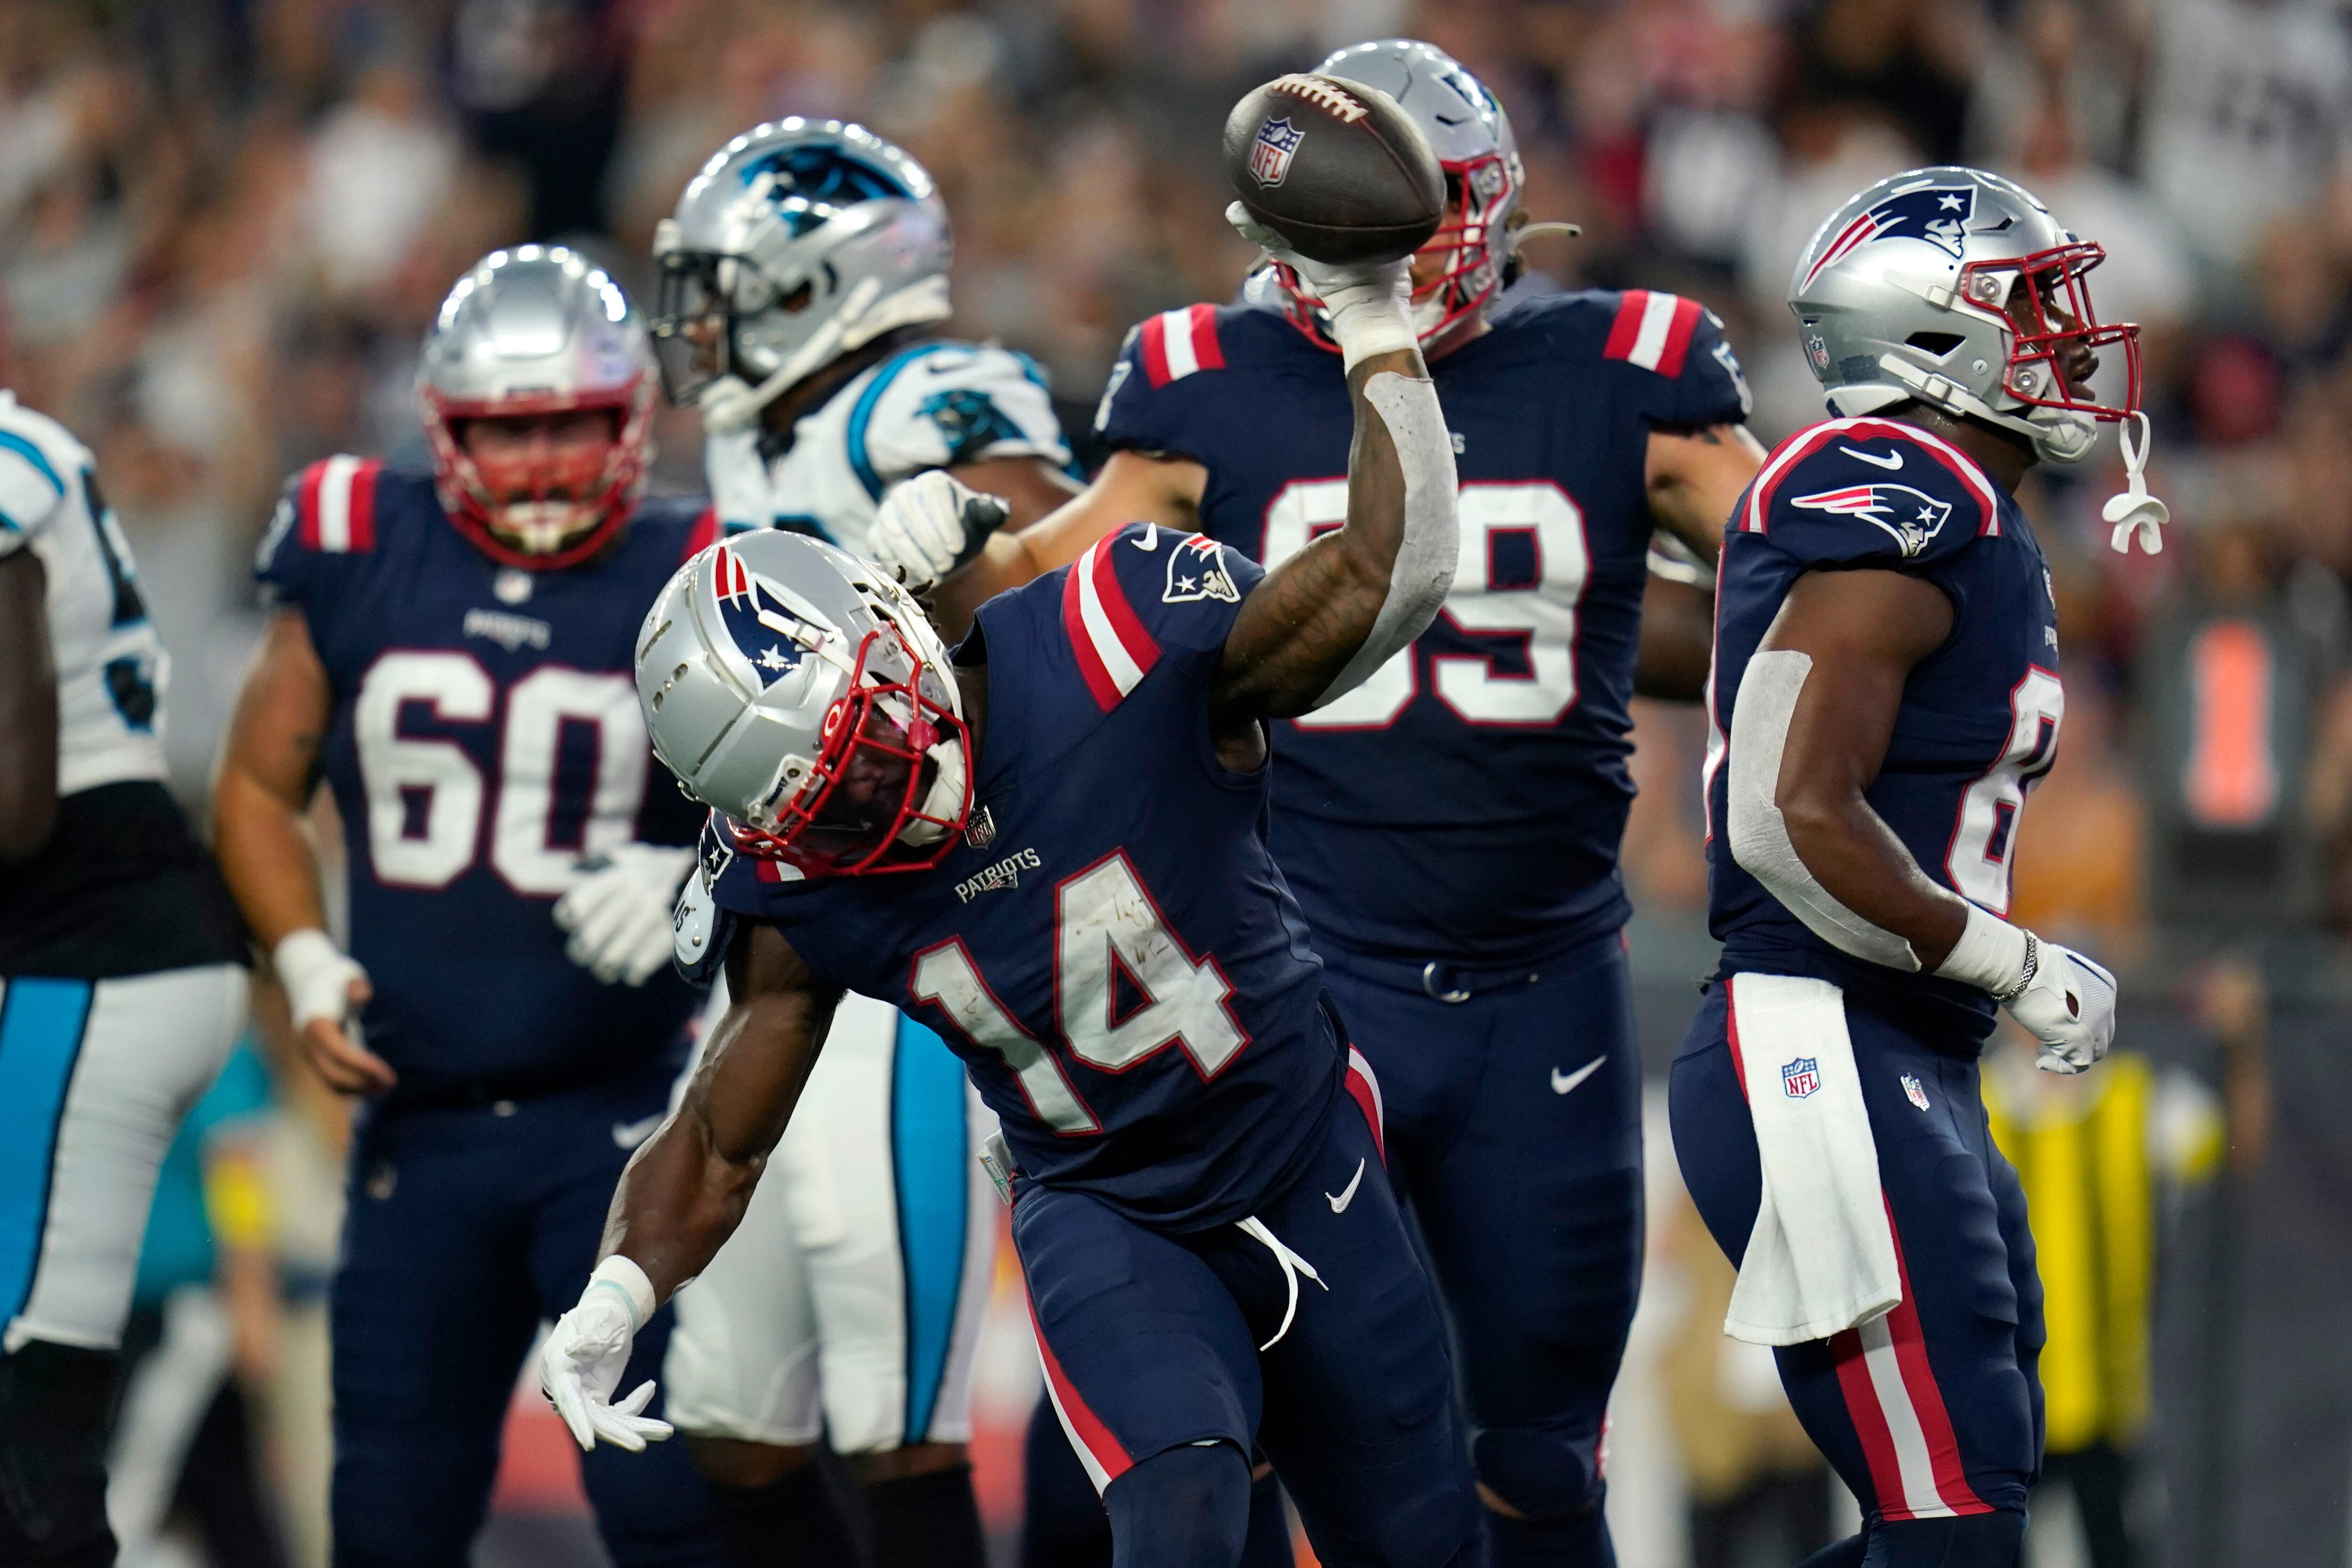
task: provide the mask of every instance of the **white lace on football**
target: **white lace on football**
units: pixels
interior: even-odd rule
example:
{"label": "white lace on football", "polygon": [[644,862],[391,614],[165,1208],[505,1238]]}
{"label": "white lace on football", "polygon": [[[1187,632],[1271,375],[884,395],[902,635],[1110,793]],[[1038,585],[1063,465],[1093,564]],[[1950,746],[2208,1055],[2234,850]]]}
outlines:
{"label": "white lace on football", "polygon": [[1303,73],[1291,73],[1279,78],[1271,85],[1274,91],[1304,99],[1345,123],[1354,123],[1365,118],[1370,111],[1362,102],[1322,77]]}

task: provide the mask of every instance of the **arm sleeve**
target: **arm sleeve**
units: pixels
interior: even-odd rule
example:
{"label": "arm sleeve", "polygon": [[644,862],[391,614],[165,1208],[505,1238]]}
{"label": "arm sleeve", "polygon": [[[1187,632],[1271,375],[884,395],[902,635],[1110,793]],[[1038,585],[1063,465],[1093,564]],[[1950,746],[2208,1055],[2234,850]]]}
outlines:
{"label": "arm sleeve", "polygon": [[1885,421],[1856,421],[1867,429],[1844,428],[1842,421],[1801,435],[1760,473],[1735,518],[1736,528],[1762,532],[1774,547],[1807,566],[1892,568],[1938,578],[1979,536],[1999,531],[1999,514],[1987,480],[1965,458],[1903,433],[1903,427]]}
{"label": "arm sleeve", "polygon": [[64,504],[68,481],[55,457],[43,449],[42,446],[14,430],[0,428],[0,558],[25,548],[51,521]]}
{"label": "arm sleeve", "polygon": [[852,411],[852,447],[886,485],[929,469],[1030,456],[1061,467],[1071,460],[1043,373],[1028,356],[1000,348],[950,344],[931,349],[898,367],[886,384],[877,377],[872,408],[862,423]]}
{"label": "arm sleeve", "polygon": [[1717,315],[1694,300],[1654,291],[1633,290],[1622,296],[1602,357],[1622,363],[1621,374],[1629,379],[1631,398],[1645,418],[1654,424],[1693,427],[1743,422],[1752,411],[1754,397]]}

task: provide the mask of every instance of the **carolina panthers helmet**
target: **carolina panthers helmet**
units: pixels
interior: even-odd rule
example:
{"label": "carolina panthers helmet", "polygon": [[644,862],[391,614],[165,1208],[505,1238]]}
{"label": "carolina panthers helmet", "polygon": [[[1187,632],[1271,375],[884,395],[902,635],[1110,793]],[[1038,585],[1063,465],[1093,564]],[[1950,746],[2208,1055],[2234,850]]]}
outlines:
{"label": "carolina panthers helmet", "polygon": [[789,864],[808,876],[925,869],[947,855],[969,816],[971,740],[945,647],[922,611],[904,591],[867,563],[803,534],[762,529],[708,546],[671,577],[641,626],[635,657],[638,691],[653,749],[690,796],[727,816],[737,851]]}
{"label": "carolina panthers helmet", "polygon": [[[625,526],[635,507],[651,456],[655,366],[645,324],[617,283],[588,259],[566,247],[526,245],[488,255],[455,284],[425,341],[416,382],[419,410],[433,454],[438,498],[446,515],[481,551],[507,565],[542,570],[569,566],[594,554]],[[512,461],[478,461],[466,448],[463,427],[471,420],[534,416],[580,410],[609,410],[614,437],[593,458],[572,463],[541,456]]]}
{"label": "carolina panthers helmet", "polygon": [[767,403],[833,359],[894,328],[946,318],[951,238],[947,210],[929,174],[904,150],[856,124],[794,118],[757,125],[715,153],[680,196],[674,216],[657,225],[653,251],[663,276],[654,328],[666,389],[674,404],[698,405],[713,427],[746,427]]}
{"label": "carolina panthers helmet", "polygon": [[[1448,200],[1447,217],[1419,254],[1441,262],[1440,277],[1415,289],[1412,308],[1417,334],[1428,345],[1482,308],[1516,276],[1525,170],[1509,121],[1498,100],[1478,79],[1443,50],[1423,41],[1395,38],[1349,45],[1328,55],[1316,71],[1357,82],[1391,96],[1428,137],[1445,174]],[[1276,272],[1288,315],[1320,342],[1320,305],[1285,266]]]}
{"label": "carolina panthers helmet", "polygon": [[[2089,455],[2098,421],[2129,419],[2139,408],[2141,383],[2137,325],[2098,321],[2085,277],[2105,257],[2102,247],[2064,230],[2039,200],[2009,179],[1968,167],[1916,169],[1881,181],[1849,200],[1818,229],[1798,260],[1788,294],[1811,368],[1838,416],[1857,416],[1912,399],[2026,436],[2044,459],[2073,463]],[[2124,401],[2110,406],[2067,384],[2060,372],[2060,356],[2075,344],[2095,349],[2121,345],[2126,368]]]}

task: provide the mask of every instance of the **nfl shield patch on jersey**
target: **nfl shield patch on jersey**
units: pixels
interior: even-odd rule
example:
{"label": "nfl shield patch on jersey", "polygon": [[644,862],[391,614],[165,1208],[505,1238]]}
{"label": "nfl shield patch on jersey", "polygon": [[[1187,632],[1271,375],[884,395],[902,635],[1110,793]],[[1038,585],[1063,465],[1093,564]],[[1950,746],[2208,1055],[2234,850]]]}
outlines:
{"label": "nfl shield patch on jersey", "polygon": [[1781,1072],[1785,1095],[1793,1099],[1809,1098],[1819,1090],[1821,1085],[1817,1058],[1799,1058],[1783,1066]]}

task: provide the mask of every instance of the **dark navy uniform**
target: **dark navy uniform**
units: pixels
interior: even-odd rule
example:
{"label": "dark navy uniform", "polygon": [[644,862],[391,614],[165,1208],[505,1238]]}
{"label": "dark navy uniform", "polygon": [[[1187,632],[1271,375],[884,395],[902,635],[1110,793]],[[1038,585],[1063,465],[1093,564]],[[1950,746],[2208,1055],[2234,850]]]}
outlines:
{"label": "dark navy uniform", "polygon": [[1725,838],[1727,737],[1744,672],[1791,585],[1806,570],[1885,568],[1925,577],[1953,601],[1952,635],[1910,674],[1885,761],[1864,797],[1935,881],[1999,914],[2008,910],[2016,824],[2027,789],[2050,767],[2063,715],[2054,606],[2042,553],[2024,516],[1970,458],[1932,434],[1899,421],[1834,419],[1795,436],[1769,458],[1738,511],[1720,567],[1708,773],[1712,930],[1724,944],[1719,973],[1684,1044],[1671,1081],[1674,1136],[1685,1180],[1714,1236],[1737,1262],[1748,1242],[1759,1205],[1759,1157],[1742,1089],[1739,1053],[1774,1047],[1742,1033],[1740,987],[1747,976],[1801,975],[1840,989],[1903,1272],[1904,1300],[1888,1316],[1858,1329],[1776,1352],[1800,1418],[1876,1522],[2022,1510],[2041,1454],[2041,1297],[2021,1189],[1988,1132],[1975,1058],[1993,1023],[1993,1002],[1979,988],[1873,964],[1830,948],[1733,860]]}
{"label": "dark navy uniform", "polygon": [[[1638,1061],[1620,928],[1629,914],[1617,858],[1633,785],[1624,763],[1647,552],[1646,445],[1653,429],[1741,420],[1747,390],[1718,324],[1693,300],[1642,291],[1569,294],[1527,302],[1431,365],[1457,457],[1462,546],[1454,587],[1436,624],[1354,693],[1276,731],[1273,839],[1355,1037],[1383,1082],[1395,1163],[1455,1316],[1480,1478],[1527,1515],[1555,1519],[1598,1502],[1601,1424],[1638,1289],[1642,1232]],[[1152,318],[1131,335],[1097,421],[1111,447],[1192,458],[1209,470],[1200,514],[1208,533],[1271,564],[1344,519],[1351,411],[1339,358],[1272,311],[1197,306]]]}
{"label": "dark navy uniform", "polygon": [[1099,1489],[1151,1455],[1197,1441],[1261,1442],[1291,1488],[1325,1562],[1447,1562],[1473,1542],[1472,1493],[1447,1394],[1442,1323],[1381,1170],[1375,1080],[1349,1048],[1298,913],[1265,842],[1267,771],[1230,772],[1215,755],[1205,692],[1237,608],[1261,573],[1210,540],[1137,524],[1096,543],[1079,562],[985,605],[957,658],[989,670],[988,710],[966,842],[926,874],[808,881],[710,843],[720,910],[772,923],[820,977],[890,1001],[940,1031],[999,1117],[1017,1166],[1013,1234],[1027,1279],[1050,1388],[1075,1446]]}
{"label": "dark navy uniform", "polygon": [[[374,987],[359,1028],[400,1081],[363,1119],[352,1152],[349,1216],[334,1296],[335,1530],[339,1563],[436,1564],[460,1561],[485,1512],[505,1408],[537,1324],[575,1300],[594,1261],[609,1197],[629,1153],[657,1124],[684,1058],[698,993],[667,970],[639,988],[604,984],[568,959],[551,910],[583,857],[628,842],[691,843],[698,817],[651,758],[633,684],[633,640],[646,608],[678,564],[718,532],[702,502],[646,501],[608,557],[544,574],[498,567],[446,522],[429,477],[342,457],[314,466],[291,484],[256,570],[277,601],[300,610],[333,689],[324,765],[345,832],[352,949]],[[583,1458],[583,1478],[612,1554],[623,1565],[716,1562],[702,1488],[678,1444],[638,1457],[602,1448]],[[667,1311],[638,1336],[629,1384],[657,1375],[670,1324]]]}

